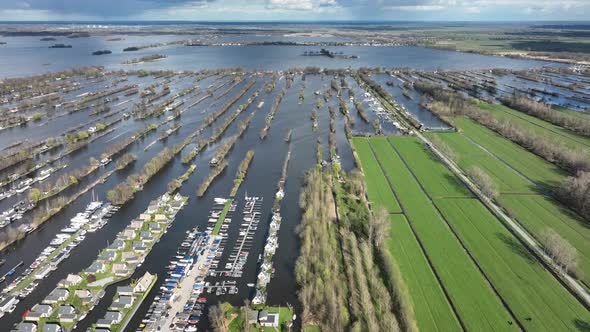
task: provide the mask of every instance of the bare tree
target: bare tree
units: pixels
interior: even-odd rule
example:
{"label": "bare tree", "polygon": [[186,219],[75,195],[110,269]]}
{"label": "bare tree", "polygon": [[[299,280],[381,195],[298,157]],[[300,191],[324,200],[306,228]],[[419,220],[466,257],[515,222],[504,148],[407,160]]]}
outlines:
{"label": "bare tree", "polygon": [[227,319],[225,314],[219,305],[215,305],[210,308],[209,313],[209,319],[214,330],[214,331],[219,332],[227,332],[229,329],[229,323]]}
{"label": "bare tree", "polygon": [[565,270],[566,273],[576,269],[577,264],[577,250],[564,238],[551,228],[544,228],[541,233],[540,239],[543,246],[548,255]]}

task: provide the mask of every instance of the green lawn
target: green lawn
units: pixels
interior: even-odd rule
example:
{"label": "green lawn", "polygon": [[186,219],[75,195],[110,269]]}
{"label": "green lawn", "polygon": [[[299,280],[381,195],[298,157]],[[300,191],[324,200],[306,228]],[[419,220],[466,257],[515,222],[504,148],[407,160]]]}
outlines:
{"label": "green lawn", "polygon": [[381,168],[372,153],[368,141],[365,139],[354,139],[354,146],[362,161],[362,167],[365,177],[369,199],[374,205],[384,207],[391,213],[398,213],[402,211],[389,185],[387,185],[387,180]]}
{"label": "green lawn", "polygon": [[[385,166],[384,172],[391,182],[406,216],[416,233],[418,239],[424,247],[425,251],[459,315],[461,320],[467,329],[479,331],[486,330],[518,330],[515,325],[510,326],[507,322],[511,320],[511,316],[500,301],[468,255],[457,240],[410,172],[385,138],[373,138],[370,142],[376,152],[381,164]],[[451,190],[454,186],[441,186],[440,182],[432,188]],[[400,138],[401,140],[416,141],[415,139]],[[439,167],[434,171],[442,171]]]}
{"label": "green lawn", "polygon": [[388,141],[405,157],[403,158],[410,169],[418,176],[423,179],[422,185],[427,193],[433,198],[446,197],[473,197],[473,195],[462,183],[455,181],[448,181],[447,179],[454,176],[435,156],[428,152],[421,142],[413,138],[394,138]]}
{"label": "green lawn", "polygon": [[554,142],[561,142],[571,148],[583,150],[585,154],[590,154],[590,138],[584,137],[564,128],[519,111],[510,108],[503,105],[496,104],[480,103],[479,105],[481,109],[488,111],[497,118],[507,120],[530,130]]}
{"label": "green lawn", "polygon": [[225,205],[223,210],[219,217],[213,230],[212,235],[217,235],[230,208],[233,200],[229,198]]}
{"label": "green lawn", "polygon": [[527,229],[534,237],[539,238],[542,231],[545,227],[549,227],[553,229],[563,237],[578,250],[578,265],[579,269],[582,273],[582,279],[586,284],[590,284],[590,223],[585,221],[554,201],[541,195],[501,195],[499,199],[500,204],[509,210],[516,218],[521,225]]}
{"label": "green lawn", "polygon": [[435,136],[448,145],[458,156],[458,166],[465,170],[475,166],[478,167],[488,174],[494,181],[501,193],[538,193],[537,187],[523,176],[508,166],[503,162],[491,155],[460,133],[430,133],[429,137]]}
{"label": "green lawn", "polygon": [[408,288],[412,300],[418,327],[421,331],[459,331],[461,327],[438,281],[420,247],[404,215],[391,215],[391,221],[390,236],[387,241],[387,246],[396,259]]}
{"label": "green lawn", "polygon": [[527,150],[490,130],[466,118],[456,118],[452,120],[459,129],[469,138],[502,160],[534,182],[540,184],[548,186],[555,186],[560,184],[566,175],[563,171],[556,166],[535,155]]}
{"label": "green lawn", "polygon": [[484,272],[520,322],[526,330],[535,331],[560,331],[575,330],[577,321],[590,322],[590,314],[566,288],[529,252],[527,248],[512,235],[483,205],[478,199],[439,199],[435,203],[463,242],[469,251],[475,258]]}

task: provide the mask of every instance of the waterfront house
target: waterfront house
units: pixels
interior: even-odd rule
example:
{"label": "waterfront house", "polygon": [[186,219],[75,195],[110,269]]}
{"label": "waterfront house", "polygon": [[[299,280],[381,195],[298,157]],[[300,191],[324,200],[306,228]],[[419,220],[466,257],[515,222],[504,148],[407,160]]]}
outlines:
{"label": "waterfront house", "polygon": [[258,321],[258,316],[259,312],[256,310],[248,309],[248,324],[256,324]]}
{"label": "waterfront house", "polygon": [[102,263],[98,262],[94,262],[91,266],[86,269],[86,273],[92,274],[96,274],[105,272],[105,265]]}
{"label": "waterfront house", "polygon": [[106,250],[109,251],[117,251],[122,249],[125,247],[125,243],[123,240],[117,239],[112,243],[112,244],[108,246]]}
{"label": "waterfront house", "polygon": [[42,332],[61,332],[63,331],[62,327],[58,324],[52,323],[46,323],[43,327]]}
{"label": "waterfront house", "polygon": [[154,216],[154,220],[157,222],[166,222],[168,221],[167,217],[163,214],[155,214]]}
{"label": "waterfront house", "polygon": [[124,260],[127,264],[134,265],[135,265],[139,263],[139,259],[137,255],[134,252],[128,251],[121,253],[121,258],[123,262]]}
{"label": "waterfront house", "polygon": [[141,231],[140,236],[140,240],[144,241],[145,242],[150,242],[154,240],[154,236],[150,232],[146,231]]}
{"label": "waterfront house", "polygon": [[92,302],[93,301],[93,297],[91,292],[87,289],[79,289],[81,290],[76,290],[74,294],[75,294],[76,297],[80,298],[83,304],[87,304]]}
{"label": "waterfront house", "polygon": [[45,304],[36,304],[27,315],[24,320],[31,321],[38,321],[42,318],[46,318],[50,317],[53,312],[53,308],[51,305]]}
{"label": "waterfront house", "polygon": [[51,304],[66,300],[67,299],[69,295],[69,291],[67,289],[63,288],[55,288],[43,301],[43,303]]}
{"label": "waterfront house", "polygon": [[141,220],[143,222],[147,221],[151,219],[151,215],[147,213],[141,213],[139,216],[139,220]]}
{"label": "waterfront house", "polygon": [[122,316],[121,312],[117,311],[108,311],[105,315],[103,319],[99,319],[96,324],[97,327],[109,328],[113,325],[118,324],[121,322],[123,316]]}
{"label": "waterfront house", "polygon": [[118,287],[117,288],[117,294],[120,296],[124,296],[124,295],[128,296],[132,296],[134,292],[133,288],[128,286],[120,286]]}
{"label": "waterfront house", "polygon": [[132,229],[125,229],[123,233],[121,234],[121,238],[124,240],[130,240],[134,239],[136,235],[136,231]]}
{"label": "waterfront house", "polygon": [[157,202],[151,202],[146,211],[148,215],[149,214],[153,214],[157,212],[158,210],[158,206]]}
{"label": "waterfront house", "polygon": [[132,306],[134,301],[134,297],[126,295],[122,295],[112,304],[112,308],[121,309],[127,309],[131,307]]}
{"label": "waterfront house", "polygon": [[123,263],[117,263],[112,265],[112,272],[117,276],[124,276],[128,275],[130,271],[127,265]]}
{"label": "waterfront house", "polygon": [[153,234],[154,232],[158,233],[162,231],[162,228],[160,224],[155,222],[151,222],[149,225],[149,229]]}
{"label": "waterfront house", "polygon": [[141,229],[143,225],[143,221],[139,220],[133,220],[129,226],[126,228],[132,230],[136,230]]}
{"label": "waterfront house", "polygon": [[98,258],[98,261],[102,261],[107,262],[116,260],[117,254],[116,252],[112,251],[106,251],[102,253],[101,254]]}
{"label": "waterfront house", "polygon": [[258,318],[259,322],[262,327],[278,327],[279,325],[279,314],[277,313],[269,313],[265,311],[261,311]]}
{"label": "waterfront house", "polygon": [[66,278],[61,280],[58,284],[58,286],[66,288],[77,284],[81,282],[83,278],[81,276],[74,274],[69,274]]}
{"label": "waterfront house", "polygon": [[141,293],[145,292],[149,289],[151,282],[152,284],[153,275],[152,275],[148,272],[146,272],[138,281],[133,290],[136,293]]}
{"label": "waterfront house", "polygon": [[147,249],[143,241],[134,241],[133,244],[133,250],[138,253],[144,253]]}
{"label": "waterfront house", "polygon": [[60,305],[58,311],[58,319],[62,322],[72,322],[75,320],[76,316],[76,311],[74,307],[70,305]]}
{"label": "waterfront house", "polygon": [[36,323],[26,322],[21,322],[13,332],[35,332],[37,331],[37,327]]}

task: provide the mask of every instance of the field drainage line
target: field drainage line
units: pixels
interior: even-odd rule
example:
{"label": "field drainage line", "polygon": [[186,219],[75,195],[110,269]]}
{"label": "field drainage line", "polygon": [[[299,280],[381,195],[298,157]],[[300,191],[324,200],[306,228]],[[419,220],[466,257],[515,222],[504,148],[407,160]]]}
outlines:
{"label": "field drainage line", "polygon": [[[425,189],[422,184],[406,162],[406,161],[392,143],[387,139],[388,143],[398,156],[422,190],[438,214],[453,234],[460,245],[470,258],[483,277],[487,282],[502,304],[522,331],[526,330],[515,314],[501,295],[473,255],[468,249],[463,241],[449,222],[430,195]],[[477,195],[476,197],[465,197],[465,199],[477,199]]]}
{"label": "field drainage line", "polygon": [[398,202],[402,210],[403,215],[405,216],[406,222],[411,230],[415,240],[419,246],[424,256],[427,261],[430,268],[443,292],[443,293],[463,331],[468,331],[466,326],[458,312],[458,311],[442,281],[442,280],[435,268],[430,257],[427,252],[421,240],[418,236],[414,227],[407,216],[403,203],[399,200],[393,186],[392,185],[389,178],[384,171],[385,170],[381,162],[377,157],[372,145],[369,140],[367,140],[368,144],[373,155],[386,179],[389,186],[395,198]]}

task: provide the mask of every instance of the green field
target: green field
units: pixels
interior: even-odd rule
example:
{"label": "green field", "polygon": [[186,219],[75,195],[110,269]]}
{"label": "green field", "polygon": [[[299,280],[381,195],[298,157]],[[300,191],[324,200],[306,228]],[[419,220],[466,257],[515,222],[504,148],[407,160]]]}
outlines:
{"label": "green field", "polygon": [[367,140],[355,140],[355,146],[358,153],[362,154],[363,162],[363,171],[365,175],[366,182],[369,199],[374,205],[385,207],[389,213],[400,213],[401,209],[389,185],[387,185],[387,180],[377,161],[371,152],[370,147]]}
{"label": "green field", "polygon": [[581,279],[588,285],[590,285],[590,223],[582,220],[577,216],[556,202],[550,199],[540,195],[501,195],[499,199],[500,204],[510,211],[510,212],[525,229],[535,237],[539,238],[542,232],[545,227],[550,227],[558,233],[577,249],[578,253],[578,269],[581,273]]}
{"label": "green field", "polygon": [[524,245],[520,242],[487,210],[479,200],[473,199],[438,199],[436,204],[469,251],[473,255],[484,272],[525,329],[532,331],[560,331],[575,330],[577,320],[590,322],[590,314],[567,289],[562,286],[559,282],[528,250]]}
{"label": "green field", "polygon": [[[420,186],[385,138],[373,138],[370,142],[381,164],[385,167],[384,171],[392,185],[407,218],[430,260],[432,265],[458,314],[465,327],[470,330],[493,330],[500,329],[504,330],[517,329],[517,326],[507,324],[512,318],[493,291],[459,243]],[[443,188],[456,194],[454,187],[436,187],[438,189]]]}
{"label": "green field", "polygon": [[479,105],[481,109],[488,111],[496,117],[496,118],[506,120],[530,130],[537,134],[542,136],[555,142],[561,142],[571,148],[583,150],[586,154],[590,154],[590,138],[584,137],[564,128],[519,111],[510,108],[503,105],[496,104],[480,103]]}
{"label": "green field", "polygon": [[415,238],[413,233],[405,217],[399,214],[391,216],[391,222],[390,236],[387,241],[387,245],[390,251],[395,257],[409,290],[413,304],[418,326],[421,331],[456,331],[462,329],[447,300],[439,283],[431,269],[428,262]]}
{"label": "green field", "polygon": [[[488,150],[509,164],[513,169],[492,157],[480,161],[477,165],[486,171],[500,187],[502,193],[497,200],[530,234],[539,239],[544,228],[548,227],[555,230],[578,250],[578,269],[581,273],[581,278],[586,284],[590,284],[590,224],[579,217],[553,200],[540,195],[534,195],[535,189],[523,190],[517,195],[503,189],[507,187],[506,182],[510,179],[514,186],[515,192],[519,189],[525,189],[526,182],[514,169],[518,169],[523,175],[529,178],[540,178],[552,165],[504,138],[494,134],[487,129],[468,120],[462,119],[455,120],[469,137],[478,137],[486,146]],[[484,151],[461,134],[457,133],[446,133],[442,134],[433,134],[440,138],[459,155],[459,166],[465,170],[468,165],[478,162],[479,155]],[[514,150],[501,147],[512,147],[520,153],[507,153]],[[553,178],[563,176],[558,169]],[[547,180],[540,183],[552,182]],[[521,159],[517,159],[517,154]]]}
{"label": "green field", "polygon": [[400,154],[405,155],[411,154],[411,158],[404,158],[405,163],[412,172],[424,180],[421,183],[425,190],[432,198],[445,197],[473,197],[473,194],[461,183],[454,181],[448,181],[447,178],[454,177],[452,173],[430,153],[412,153],[417,150],[424,151],[422,143],[414,139],[391,139],[390,143],[394,145],[396,149]]}
{"label": "green field", "polygon": [[440,133],[436,134],[428,134],[429,137],[436,136],[444,142],[459,156],[457,163],[464,171],[472,167],[478,167],[493,178],[501,193],[538,193],[538,188],[531,182],[500,160],[484,150],[480,148],[466,137],[458,133]]}
{"label": "green field", "polygon": [[558,185],[562,182],[566,175],[563,171],[556,166],[535,155],[518,145],[506,139],[492,131],[466,118],[456,118],[452,121],[466,136],[508,164],[513,168],[535,183],[547,186],[554,186]]}

